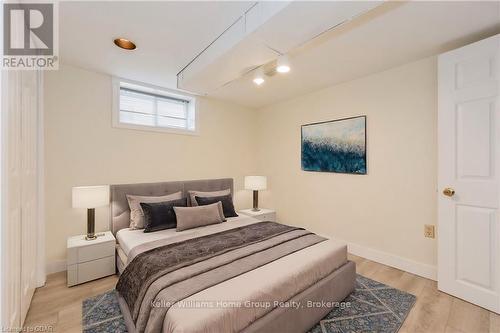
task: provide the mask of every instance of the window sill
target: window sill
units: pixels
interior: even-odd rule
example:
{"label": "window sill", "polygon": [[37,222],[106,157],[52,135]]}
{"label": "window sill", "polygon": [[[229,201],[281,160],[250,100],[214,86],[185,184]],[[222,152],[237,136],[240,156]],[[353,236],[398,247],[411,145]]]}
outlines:
{"label": "window sill", "polygon": [[113,128],[122,129],[136,130],[140,131],[155,132],[170,134],[186,135],[195,136],[199,136],[200,134],[198,128],[193,131],[184,129],[166,128],[150,126],[140,125],[128,124],[124,123],[114,122],[113,124]]}

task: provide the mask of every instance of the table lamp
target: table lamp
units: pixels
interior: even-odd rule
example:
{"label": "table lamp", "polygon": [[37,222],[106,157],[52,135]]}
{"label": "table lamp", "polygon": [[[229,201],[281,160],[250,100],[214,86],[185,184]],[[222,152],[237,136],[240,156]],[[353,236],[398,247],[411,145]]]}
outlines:
{"label": "table lamp", "polygon": [[249,190],[253,190],[253,211],[259,211],[258,204],[258,191],[261,190],[265,190],[267,187],[267,177],[263,176],[245,176],[245,189]]}
{"label": "table lamp", "polygon": [[106,185],[102,186],[92,186],[72,187],[72,208],[87,208],[87,233],[86,240],[94,240],[97,238],[95,234],[95,208],[108,205],[109,203],[109,186]]}

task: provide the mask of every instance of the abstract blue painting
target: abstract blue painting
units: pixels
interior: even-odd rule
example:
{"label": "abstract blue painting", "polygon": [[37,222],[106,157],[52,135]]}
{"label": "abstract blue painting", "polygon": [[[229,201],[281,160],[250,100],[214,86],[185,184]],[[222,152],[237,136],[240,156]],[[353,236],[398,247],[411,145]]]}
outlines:
{"label": "abstract blue painting", "polygon": [[302,138],[301,143],[301,160],[302,170],[307,171],[327,172],[361,174],[366,174],[367,170],[366,165],[366,116],[361,116],[330,121],[303,125],[301,129]]}

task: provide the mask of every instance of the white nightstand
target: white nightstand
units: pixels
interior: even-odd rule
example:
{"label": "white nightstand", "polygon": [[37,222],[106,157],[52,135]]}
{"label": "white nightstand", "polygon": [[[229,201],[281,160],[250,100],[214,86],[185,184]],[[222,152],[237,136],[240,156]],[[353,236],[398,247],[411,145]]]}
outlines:
{"label": "white nightstand", "polygon": [[[89,241],[85,240],[85,235],[76,236],[68,238],[67,243],[67,282],[68,286],[72,286],[96,279],[115,274],[115,247],[116,241],[112,233],[108,231],[94,240]],[[96,233],[100,235],[103,233]]]}
{"label": "white nightstand", "polygon": [[253,211],[252,209],[248,209],[242,210],[238,212],[244,215],[250,216],[262,221],[269,221],[276,222],[276,214],[275,210],[262,208],[258,211]]}

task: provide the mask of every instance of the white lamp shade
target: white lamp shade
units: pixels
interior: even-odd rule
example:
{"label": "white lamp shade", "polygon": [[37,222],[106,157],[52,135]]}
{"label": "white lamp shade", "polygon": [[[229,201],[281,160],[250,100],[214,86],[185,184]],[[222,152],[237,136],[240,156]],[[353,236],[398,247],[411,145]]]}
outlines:
{"label": "white lamp shade", "polygon": [[263,176],[245,176],[245,189],[250,190],[265,190],[267,187],[267,177]]}
{"label": "white lamp shade", "polygon": [[109,205],[109,186],[106,185],[102,186],[92,186],[72,187],[72,208],[94,208]]}

